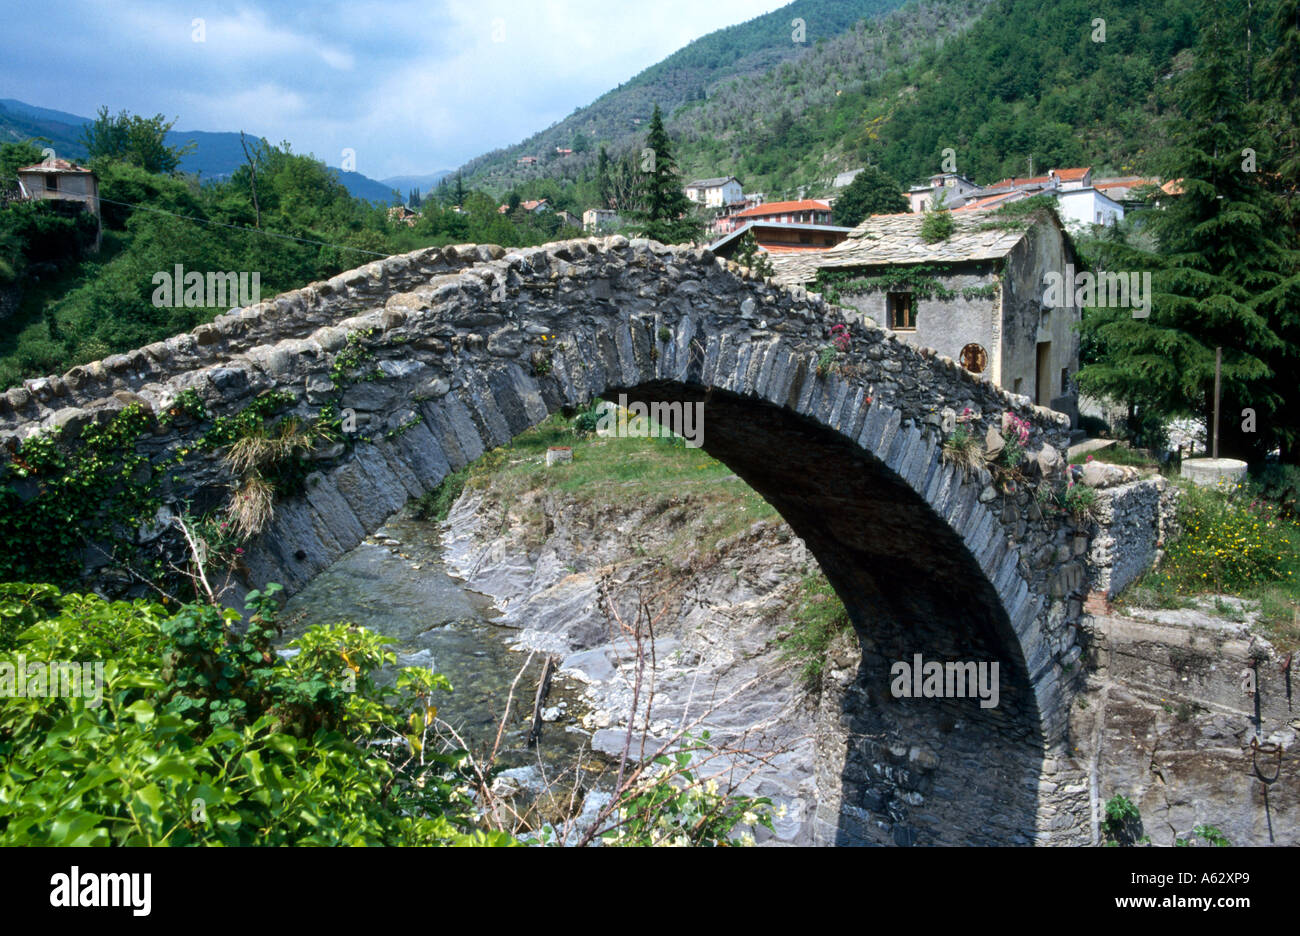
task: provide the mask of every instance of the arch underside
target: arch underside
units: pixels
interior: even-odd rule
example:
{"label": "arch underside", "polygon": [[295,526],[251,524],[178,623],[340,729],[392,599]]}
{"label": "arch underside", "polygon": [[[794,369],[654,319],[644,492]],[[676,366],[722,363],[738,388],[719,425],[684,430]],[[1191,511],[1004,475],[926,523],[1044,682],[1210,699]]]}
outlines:
{"label": "arch underside", "polygon": [[[658,380],[607,389],[606,399],[625,393],[629,401],[704,403],[703,449],[729,467],[775,508],[804,541],[844,603],[864,650],[856,671],[828,681],[818,719],[819,841],[829,844],[1029,844],[1034,841],[1043,745],[1039,714],[1020,648],[999,596],[960,538],[906,482],[877,458],[830,429],[769,402],[672,381]],[[977,699],[895,698],[890,691],[892,664],[914,662],[918,653],[924,661],[998,661],[999,695],[997,708],[981,708]]]}

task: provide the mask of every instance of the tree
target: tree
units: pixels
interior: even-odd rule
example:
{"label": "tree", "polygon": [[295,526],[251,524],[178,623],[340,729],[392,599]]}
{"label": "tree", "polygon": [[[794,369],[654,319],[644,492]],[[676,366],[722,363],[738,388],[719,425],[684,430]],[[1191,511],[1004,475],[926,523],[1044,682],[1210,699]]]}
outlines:
{"label": "tree", "polygon": [[603,209],[609,208],[613,200],[613,188],[610,173],[610,160],[606,146],[602,144],[598,153],[596,178],[599,203],[599,207]]}
{"label": "tree", "polygon": [[761,249],[751,228],[745,232],[740,239],[734,257],[735,262],[765,277],[775,276],[775,271],[768,257],[767,252]]}
{"label": "tree", "polygon": [[[1261,171],[1261,182],[1271,190],[1273,219],[1267,229],[1288,231],[1291,245],[1300,241],[1300,0],[1280,0],[1270,25],[1274,46],[1262,63],[1259,83],[1269,136],[1274,142],[1269,171]],[[1266,358],[1272,373],[1269,383],[1274,393],[1288,403],[1270,416],[1274,436],[1282,448],[1283,460],[1292,463],[1300,462],[1300,408],[1295,397],[1296,373],[1300,371],[1300,266],[1292,252],[1291,263],[1283,269],[1284,279],[1262,299],[1270,311],[1273,328],[1282,344]]]}
{"label": "tree", "polygon": [[133,115],[124,110],[114,117],[109,114],[108,107],[100,107],[96,120],[84,127],[80,138],[91,160],[99,158],[120,160],[132,163],[150,172],[165,174],[175,172],[182,158],[196,147],[193,142],[179,148],[167,146],[165,140],[175,121],[168,121],[161,113],[149,119]]}
{"label": "tree", "polygon": [[[1196,414],[1212,422],[1215,347],[1224,348],[1220,454],[1257,461],[1278,441],[1276,431],[1287,402],[1297,405],[1293,374],[1288,393],[1280,393],[1266,358],[1283,345],[1272,325],[1274,299],[1290,254],[1267,224],[1267,197],[1257,173],[1244,170],[1242,148],[1262,148],[1257,106],[1247,99],[1242,22],[1232,11],[1202,7],[1203,27],[1194,65],[1175,87],[1179,114],[1171,126],[1171,145],[1157,156],[1156,167],[1162,177],[1177,180],[1182,192],[1151,213],[1147,227],[1159,246],[1154,254],[1116,244],[1107,250],[1111,270],[1152,270],[1153,294],[1149,318],[1133,318],[1130,309],[1089,309],[1083,327],[1097,343],[1102,360],[1080,369],[1079,386],[1091,393],[1115,397],[1161,417]],[[1242,409],[1256,409],[1258,432],[1242,432]]]}
{"label": "tree", "polygon": [[458,206],[463,206],[466,199],[466,191],[464,187],[462,175],[457,173],[454,193],[455,195],[455,204]]}
{"label": "tree", "polygon": [[644,191],[643,206],[637,216],[643,236],[666,243],[680,243],[690,241],[700,236],[703,227],[693,216],[693,204],[685,195],[680,174],[671,150],[671,143],[664,127],[660,110],[656,103],[652,116],[642,161]]}
{"label": "tree", "polygon": [[872,214],[891,214],[909,211],[908,200],[901,194],[901,184],[875,166],[866,165],[839,196],[834,204],[834,218],[839,225],[856,226]]}

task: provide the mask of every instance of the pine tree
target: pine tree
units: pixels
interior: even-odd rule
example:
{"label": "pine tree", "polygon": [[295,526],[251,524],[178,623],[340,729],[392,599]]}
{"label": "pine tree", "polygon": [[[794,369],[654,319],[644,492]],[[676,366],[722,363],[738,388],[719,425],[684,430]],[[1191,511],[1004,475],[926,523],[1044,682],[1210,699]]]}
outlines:
{"label": "pine tree", "polygon": [[685,195],[679,171],[672,153],[670,140],[664,128],[660,109],[656,103],[652,116],[646,146],[649,152],[644,154],[642,163],[644,192],[642,200],[642,208],[637,217],[641,233],[646,237],[666,243],[681,243],[697,239],[702,234],[702,226],[693,216],[693,204]]}
{"label": "pine tree", "polygon": [[1223,347],[1223,418],[1220,425],[1220,455],[1258,460],[1271,445],[1267,433],[1243,434],[1240,413],[1244,407],[1256,408],[1261,430],[1283,402],[1268,382],[1271,370],[1263,357],[1281,344],[1269,321],[1264,297],[1278,285],[1283,249],[1266,225],[1266,197],[1257,174],[1243,170],[1243,148],[1259,149],[1257,113],[1248,99],[1241,17],[1219,7],[1202,10],[1202,31],[1194,67],[1183,76],[1176,92],[1180,114],[1171,127],[1171,144],[1155,161],[1162,178],[1176,180],[1181,191],[1144,216],[1159,248],[1152,254],[1118,244],[1108,250],[1109,271],[1153,270],[1151,316],[1134,319],[1131,309],[1094,309],[1085,313],[1084,330],[1100,352],[1100,360],[1080,369],[1079,386],[1092,394],[1115,397],[1159,418],[1193,414],[1212,420],[1215,346]]}
{"label": "pine tree", "polygon": [[770,277],[775,275],[775,271],[766,252],[759,247],[752,227],[740,237],[734,257],[735,262],[754,271],[761,276]]}
{"label": "pine tree", "polygon": [[1272,371],[1269,387],[1284,403],[1267,416],[1271,433],[1281,447],[1284,462],[1300,463],[1300,393],[1296,376],[1300,371],[1300,258],[1293,246],[1300,242],[1300,0],[1279,0],[1270,23],[1272,48],[1261,64],[1259,83],[1269,136],[1273,142],[1273,150],[1259,168],[1263,182],[1273,196],[1271,229],[1288,231],[1291,249],[1282,270],[1283,280],[1262,298],[1275,331],[1282,345],[1266,358]]}
{"label": "pine tree", "polygon": [[454,193],[455,195],[455,204],[458,206],[463,206],[467,194],[463,184],[462,176],[459,172],[456,177],[456,181]]}

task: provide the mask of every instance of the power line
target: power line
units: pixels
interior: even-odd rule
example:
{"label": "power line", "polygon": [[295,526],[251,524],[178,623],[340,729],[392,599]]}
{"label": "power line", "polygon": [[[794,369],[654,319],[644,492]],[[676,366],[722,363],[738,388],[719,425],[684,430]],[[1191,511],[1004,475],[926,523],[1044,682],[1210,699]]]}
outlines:
{"label": "power line", "polygon": [[[154,207],[121,202],[96,195],[97,201],[139,210],[150,211],[183,220],[227,228],[238,231],[256,234],[313,245],[333,247],[342,250],[347,250],[384,258],[394,256],[389,254],[343,245],[268,231],[206,219],[182,215]],[[19,181],[15,176],[14,181]]]}

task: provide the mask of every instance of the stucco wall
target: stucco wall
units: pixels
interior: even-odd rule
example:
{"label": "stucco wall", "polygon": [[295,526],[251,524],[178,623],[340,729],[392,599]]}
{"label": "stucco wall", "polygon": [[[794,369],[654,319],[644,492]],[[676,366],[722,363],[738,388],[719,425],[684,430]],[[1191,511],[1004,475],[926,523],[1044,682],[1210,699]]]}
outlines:
{"label": "stucco wall", "polygon": [[[955,291],[959,294],[950,300],[933,297],[915,300],[916,329],[893,332],[899,339],[915,347],[927,347],[960,362],[962,349],[968,344],[976,343],[985,349],[987,364],[981,378],[998,383],[997,316],[997,295],[968,298],[960,295],[961,290],[996,285],[996,277],[991,268],[940,277],[945,288]],[[844,293],[840,300],[841,304],[852,307],[873,320],[881,327],[888,327],[887,291],[874,291],[867,293]]]}
{"label": "stucco wall", "polygon": [[[1079,309],[1054,309],[1044,318],[1045,305],[1042,300],[1047,285],[1046,274],[1051,271],[1063,272],[1067,262],[1073,262],[1073,251],[1051,226],[1034,226],[1006,258],[1001,293],[1003,356],[1001,363],[1001,382],[1004,389],[1023,394],[1038,404],[1037,345],[1043,341],[1051,344],[1047,373],[1051,388],[1042,404],[1070,415],[1073,422],[1077,420],[1077,393],[1072,380],[1078,369],[1079,336],[1076,327],[1080,317]],[[1067,367],[1071,378],[1065,392],[1061,393],[1060,374]],[[1016,380],[1021,382],[1017,392]]]}

